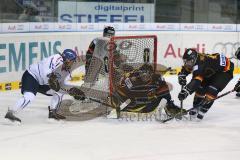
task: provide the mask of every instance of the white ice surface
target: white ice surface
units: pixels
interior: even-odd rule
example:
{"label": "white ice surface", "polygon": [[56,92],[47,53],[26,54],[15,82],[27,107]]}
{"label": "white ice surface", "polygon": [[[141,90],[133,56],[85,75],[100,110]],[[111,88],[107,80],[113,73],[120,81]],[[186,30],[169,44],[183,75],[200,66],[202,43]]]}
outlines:
{"label": "white ice surface", "polygon": [[[7,107],[14,104],[21,95],[19,91],[0,92],[0,160],[61,160],[66,159],[73,160],[73,158],[79,160],[240,160],[240,99],[235,98],[235,92],[216,101],[211,109],[207,114],[204,120],[199,123],[189,122],[171,121],[165,124],[161,124],[155,121],[137,121],[131,122],[115,120],[109,120],[104,118],[100,118],[89,121],[75,122],[50,123],[47,119],[48,111],[47,109],[49,98],[39,94],[34,102],[22,111],[19,116],[23,121],[21,125],[8,125],[3,118],[7,110]],[[177,76],[170,76],[165,79],[174,85],[174,89],[172,93],[173,98],[178,105],[177,96],[180,88],[177,84]],[[236,77],[226,88],[222,93],[232,89],[237,80]],[[192,99],[191,95],[184,103],[185,108],[191,107]]]}

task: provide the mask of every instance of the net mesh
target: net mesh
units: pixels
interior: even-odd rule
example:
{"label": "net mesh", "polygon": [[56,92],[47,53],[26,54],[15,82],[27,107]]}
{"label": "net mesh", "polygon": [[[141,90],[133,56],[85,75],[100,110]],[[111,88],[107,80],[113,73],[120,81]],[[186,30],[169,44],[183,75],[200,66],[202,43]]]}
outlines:
{"label": "net mesh", "polygon": [[113,94],[115,86],[119,84],[120,81],[124,74],[131,71],[138,69],[143,63],[151,63],[155,64],[157,56],[157,40],[156,36],[117,36],[119,37],[106,38],[102,38],[96,39],[95,47],[92,59],[85,77],[84,83],[81,88],[83,90],[87,97],[92,97],[101,100],[105,103],[108,103],[109,97]]}
{"label": "net mesh", "polygon": [[156,36],[123,36],[121,37],[115,37],[111,38],[110,43],[113,43],[117,45],[116,48],[112,48],[109,50],[110,64],[110,72],[109,76],[110,84],[110,94],[113,94],[115,88],[114,86],[118,85],[123,75],[131,71],[137,70],[140,67],[145,63],[149,63],[154,64],[156,65],[157,53],[156,44],[157,46],[157,40]]}

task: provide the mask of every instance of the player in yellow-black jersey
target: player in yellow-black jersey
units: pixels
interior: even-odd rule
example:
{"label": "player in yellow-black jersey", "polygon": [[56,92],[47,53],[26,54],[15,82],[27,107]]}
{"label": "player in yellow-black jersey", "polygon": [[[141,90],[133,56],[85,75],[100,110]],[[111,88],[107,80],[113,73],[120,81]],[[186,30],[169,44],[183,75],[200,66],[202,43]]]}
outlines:
{"label": "player in yellow-black jersey", "polygon": [[[180,101],[181,101],[187,98],[187,96],[195,92],[195,95],[193,103],[193,107],[196,107],[196,109],[189,112],[190,117],[198,120],[202,120],[205,114],[210,108],[214,104],[214,100],[217,96],[219,92],[223,90],[233,77],[234,64],[230,60],[230,59],[223,55],[218,53],[210,54],[199,53],[193,49],[188,49],[184,52],[183,59],[184,64],[180,72],[178,75],[178,79],[180,84],[185,86],[179,94],[178,97]],[[192,78],[190,82],[186,85],[186,77],[192,72]]]}

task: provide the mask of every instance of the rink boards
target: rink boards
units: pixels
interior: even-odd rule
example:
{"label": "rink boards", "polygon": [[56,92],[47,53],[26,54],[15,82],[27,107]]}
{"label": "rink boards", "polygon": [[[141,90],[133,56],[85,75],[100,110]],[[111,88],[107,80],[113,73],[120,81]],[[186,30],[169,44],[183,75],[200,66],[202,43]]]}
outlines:
{"label": "rink boards", "polygon": [[[38,33],[14,33],[0,34],[0,91],[7,90],[18,89],[21,84],[19,84],[23,71],[25,71],[29,65],[49,56],[63,51],[64,49],[69,48],[73,49],[80,55],[85,55],[89,45],[92,40],[97,37],[102,36],[102,32],[89,32],[60,32]],[[185,49],[190,47],[194,48],[200,52],[211,53],[219,52],[229,57],[233,57],[235,51],[240,44],[239,39],[239,32],[231,32],[221,31],[209,32],[200,31],[202,32],[192,31],[117,31],[116,35],[157,35],[158,40],[157,47],[158,48],[157,61],[165,66],[175,68],[177,71],[182,64],[181,57]],[[80,80],[83,75],[83,72],[78,72],[74,74],[75,80]],[[240,63],[234,59],[231,60],[235,63],[235,73],[239,73],[238,65]],[[81,61],[85,62],[84,57]],[[174,74],[177,72],[173,72],[170,74]]]}

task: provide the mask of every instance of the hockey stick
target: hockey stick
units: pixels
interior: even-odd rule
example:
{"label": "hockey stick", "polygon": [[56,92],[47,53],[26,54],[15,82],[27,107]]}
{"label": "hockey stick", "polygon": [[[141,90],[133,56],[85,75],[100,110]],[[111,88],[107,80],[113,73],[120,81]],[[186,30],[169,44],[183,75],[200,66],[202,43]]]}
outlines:
{"label": "hockey stick", "polygon": [[[183,108],[183,100],[181,100],[180,103],[181,113],[180,111],[181,116],[181,120],[182,118],[183,112],[182,114]],[[185,85],[181,85],[181,92],[183,90],[184,86]]]}
{"label": "hockey stick", "polygon": [[[198,105],[195,107],[193,107],[185,111],[187,112],[184,113],[180,112],[180,113],[173,116],[164,120],[159,121],[163,123],[164,123],[169,121],[179,116],[183,117],[181,116],[185,115],[194,109],[198,108],[202,105]],[[220,95],[216,98],[211,101],[214,101],[227,95],[235,91],[235,89],[233,89]]]}

